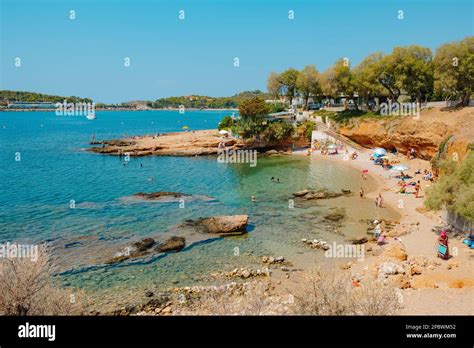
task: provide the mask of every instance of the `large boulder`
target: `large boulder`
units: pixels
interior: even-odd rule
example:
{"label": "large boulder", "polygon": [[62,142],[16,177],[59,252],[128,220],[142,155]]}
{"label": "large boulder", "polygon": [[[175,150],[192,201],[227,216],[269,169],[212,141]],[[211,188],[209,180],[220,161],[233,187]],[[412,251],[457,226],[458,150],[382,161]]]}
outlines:
{"label": "large boulder", "polygon": [[155,251],[160,252],[175,252],[179,251],[185,247],[185,238],[176,236],[172,236],[164,242],[158,245],[155,249]]}
{"label": "large boulder", "polygon": [[246,227],[249,219],[248,215],[219,215],[221,216],[216,216],[197,219],[198,220],[189,220],[185,222],[185,225],[195,227],[199,232],[206,233],[224,235],[237,235],[242,234],[246,232]]}
{"label": "large boulder", "polygon": [[383,257],[390,258],[398,260],[403,261],[407,260],[407,254],[405,249],[402,245],[398,244],[388,244],[384,249],[381,255]]}

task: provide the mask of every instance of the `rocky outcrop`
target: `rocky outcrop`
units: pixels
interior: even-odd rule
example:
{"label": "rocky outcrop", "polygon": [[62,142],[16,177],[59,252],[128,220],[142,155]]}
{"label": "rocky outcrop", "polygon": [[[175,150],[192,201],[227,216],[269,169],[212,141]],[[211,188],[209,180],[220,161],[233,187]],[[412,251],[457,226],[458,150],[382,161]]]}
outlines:
{"label": "rocky outcrop", "polygon": [[228,215],[230,216],[220,215],[222,216],[217,216],[202,218],[195,220],[188,220],[182,225],[184,226],[193,227],[198,231],[202,233],[214,234],[223,235],[238,235],[246,233],[246,227],[249,219],[248,215]]}
{"label": "rocky outcrop", "polygon": [[391,258],[396,260],[403,261],[407,260],[407,254],[405,248],[400,244],[388,244],[384,249],[381,255],[382,257],[387,258]]}
{"label": "rocky outcrop", "polygon": [[[129,157],[154,156],[192,156],[217,155],[220,147],[227,150],[254,149],[260,152],[278,150],[278,154],[289,151],[296,139],[290,138],[272,142],[264,141],[245,141],[241,139],[224,137],[216,130],[200,130],[196,131],[163,134],[142,136],[137,136],[129,138],[114,140],[96,141],[90,145],[97,145],[87,149],[87,151],[103,154],[115,155]],[[297,146],[297,140],[295,146]]]}
{"label": "rocky outcrop", "polygon": [[328,199],[332,198],[336,198],[342,196],[351,194],[351,191],[349,190],[344,189],[339,192],[329,191],[331,190],[321,189],[317,190],[305,189],[307,190],[298,191],[294,193],[293,194],[294,197],[306,200]]}
{"label": "rocky outcrop", "polygon": [[419,158],[430,160],[437,152],[440,145],[450,136],[454,136],[449,152],[457,152],[462,160],[469,145],[474,140],[474,107],[451,111],[444,111],[438,108],[423,111],[419,117],[405,116],[373,118],[351,119],[349,123],[339,126],[339,133],[367,148],[382,147],[388,150],[396,150],[402,153],[407,153],[410,148],[414,148]]}

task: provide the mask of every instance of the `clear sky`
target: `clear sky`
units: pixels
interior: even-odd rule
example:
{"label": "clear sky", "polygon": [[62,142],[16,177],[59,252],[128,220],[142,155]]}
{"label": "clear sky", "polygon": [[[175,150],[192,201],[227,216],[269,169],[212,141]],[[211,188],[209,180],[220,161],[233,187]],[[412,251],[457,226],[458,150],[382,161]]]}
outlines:
{"label": "clear sky", "polygon": [[[377,51],[390,52],[394,46],[417,44],[435,49],[440,44],[473,35],[473,0],[233,0],[1,0],[1,89],[21,90],[60,95],[73,95],[92,98],[97,102],[118,102],[140,99],[154,100],[161,97],[194,94],[217,96],[232,95],[243,90],[266,89],[266,80],[269,73],[291,67],[300,69],[309,64],[314,64],[321,72],[339,58],[347,56],[354,65],[368,54]],[[179,20],[179,10],[185,10],[185,20]],[[130,67],[123,66],[125,57],[130,57]],[[69,19],[70,10],[75,10],[76,20]],[[240,58],[240,67],[234,67],[234,57]],[[15,67],[16,57],[21,58],[21,67]],[[397,19],[399,10],[403,11],[403,20]],[[294,19],[288,19],[290,10],[294,11]]]}

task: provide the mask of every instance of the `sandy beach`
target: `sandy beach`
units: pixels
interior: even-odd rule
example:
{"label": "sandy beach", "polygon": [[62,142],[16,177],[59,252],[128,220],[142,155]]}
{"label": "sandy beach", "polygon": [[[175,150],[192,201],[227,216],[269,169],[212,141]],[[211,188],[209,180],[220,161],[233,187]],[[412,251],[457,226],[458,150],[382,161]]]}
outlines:
{"label": "sandy beach", "polygon": [[[373,165],[370,160],[371,150],[360,151],[356,160],[344,160],[343,154],[333,155],[321,155],[313,151],[311,155],[311,160],[316,161],[320,159],[338,161],[361,171],[368,170],[368,176],[374,178],[377,183],[377,189],[366,192],[366,197],[374,200],[380,192],[384,199],[384,207],[389,206],[397,210],[401,215],[400,224],[406,226],[414,226],[408,234],[398,237],[387,237],[387,245],[393,244],[402,246],[409,258],[424,257],[439,264],[433,268],[429,267],[420,274],[413,277],[413,286],[402,290],[403,298],[402,310],[398,314],[413,315],[429,314],[434,315],[450,314],[455,315],[465,314],[470,315],[474,314],[474,267],[472,250],[464,245],[461,238],[450,238],[449,243],[452,256],[451,260],[442,260],[437,257],[437,235],[432,229],[436,226],[443,226],[441,213],[425,212],[423,202],[426,190],[431,183],[422,179],[422,175],[413,175],[416,170],[430,169],[429,161],[418,159],[408,160],[405,156],[399,155],[400,163],[408,165],[410,169],[405,173],[414,177],[411,181],[421,181],[422,188],[420,197],[416,198],[414,194],[399,194],[396,189],[398,179],[394,178],[395,173],[385,170],[380,166]],[[363,262],[354,262],[351,268],[352,274],[364,274],[374,270],[376,266],[380,261],[379,257],[370,256],[365,258]],[[294,152],[298,155],[307,155],[307,150]],[[400,201],[404,201],[401,209]]]}

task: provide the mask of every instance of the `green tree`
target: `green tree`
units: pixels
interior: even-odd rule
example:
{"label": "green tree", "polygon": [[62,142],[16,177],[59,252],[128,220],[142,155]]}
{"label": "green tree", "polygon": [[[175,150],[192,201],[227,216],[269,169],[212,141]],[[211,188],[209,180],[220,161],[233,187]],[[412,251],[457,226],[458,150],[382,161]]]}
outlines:
{"label": "green tree", "polygon": [[290,107],[292,104],[293,98],[295,97],[297,90],[296,83],[298,78],[299,72],[298,70],[291,68],[289,68],[280,74],[280,76],[279,80],[282,86],[282,89],[284,93],[288,99]]}
{"label": "green tree", "polygon": [[474,222],[474,152],[470,151],[466,157],[461,163],[450,160],[444,160],[439,164],[443,174],[436,183],[427,190],[427,198],[425,202],[426,207],[430,209],[438,209],[445,207],[449,210],[453,211],[469,221]]}
{"label": "green tree", "polygon": [[412,99],[420,102],[433,92],[433,77],[432,54],[430,49],[415,45],[406,47],[395,47],[392,53],[392,62],[398,84]]}
{"label": "green tree", "polygon": [[363,103],[368,107],[368,103],[370,99],[382,95],[384,92],[384,90],[378,79],[377,71],[378,65],[383,56],[378,52],[372,54],[367,57],[353,69],[354,83],[358,94],[362,99]]}
{"label": "green tree", "polygon": [[324,96],[328,97],[333,98],[337,97],[337,92],[335,76],[335,72],[332,66],[323,72],[320,77],[320,83],[322,90]]}
{"label": "green tree", "polygon": [[271,72],[268,77],[267,82],[267,89],[273,99],[279,99],[282,89],[282,84],[280,80],[281,79],[279,74],[275,72]]}
{"label": "green tree", "polygon": [[234,125],[235,121],[234,120],[231,116],[227,115],[228,116],[224,116],[224,117],[220,122],[218,126],[218,130],[222,130],[224,129],[226,130],[230,128]]}
{"label": "green tree", "polygon": [[254,98],[242,101],[239,107],[239,114],[242,119],[263,119],[263,116],[269,114],[269,106],[264,100],[259,97],[254,97]]}
{"label": "green tree", "polygon": [[317,70],[314,65],[308,65],[299,73],[297,78],[296,85],[298,90],[302,93],[304,100],[304,109],[307,110],[309,97],[312,96],[317,96],[322,94],[322,90],[320,82],[320,76]]}
{"label": "green tree", "polygon": [[335,90],[337,95],[344,95],[353,101],[357,109],[357,104],[354,97],[355,93],[355,84],[354,77],[350,68],[349,62],[345,59],[339,59],[334,65],[332,69],[334,73],[333,74],[334,84]]}
{"label": "green tree", "polygon": [[447,100],[451,99],[456,99],[460,100],[460,105],[465,106],[469,104],[470,97],[473,92],[474,80],[474,37],[470,36],[461,41],[445,44],[439,47],[436,51],[434,59],[434,87],[436,92]]}
{"label": "green tree", "polygon": [[294,131],[294,127],[290,124],[283,122],[275,121],[268,124],[265,128],[262,133],[263,138],[267,141],[276,141],[280,140],[287,139],[292,136]]}

